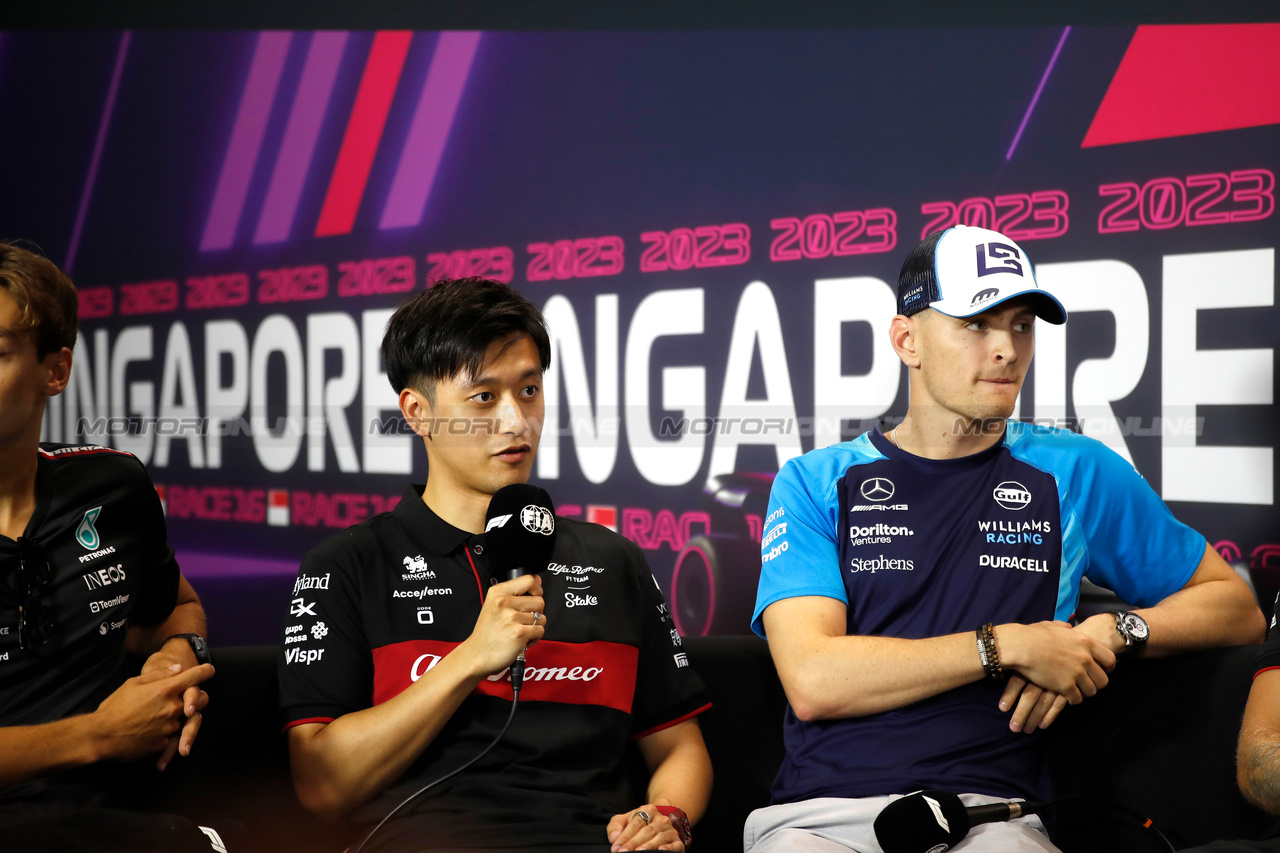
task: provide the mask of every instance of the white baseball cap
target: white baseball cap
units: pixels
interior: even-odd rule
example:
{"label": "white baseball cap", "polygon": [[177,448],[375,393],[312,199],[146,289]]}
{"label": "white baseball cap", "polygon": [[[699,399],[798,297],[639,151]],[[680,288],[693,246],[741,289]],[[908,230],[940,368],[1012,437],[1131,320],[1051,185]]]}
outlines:
{"label": "white baseball cap", "polygon": [[930,307],[951,317],[970,317],[1016,297],[1031,295],[1036,315],[1050,324],[1065,324],[1067,312],[1058,299],[1038,285],[1028,256],[1013,240],[995,231],[983,228],[958,225],[946,230],[932,233],[913,249],[901,268],[898,287],[898,314],[909,316]]}

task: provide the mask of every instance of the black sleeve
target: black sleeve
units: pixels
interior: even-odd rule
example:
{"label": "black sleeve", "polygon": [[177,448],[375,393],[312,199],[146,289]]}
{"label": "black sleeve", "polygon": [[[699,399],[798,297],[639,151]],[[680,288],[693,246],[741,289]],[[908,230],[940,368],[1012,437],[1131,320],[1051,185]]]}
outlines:
{"label": "black sleeve", "polygon": [[632,567],[640,592],[642,632],[632,724],[632,737],[637,739],[695,716],[711,706],[710,697],[704,684],[693,668],[659,586],[649,569],[640,549],[628,541],[628,564]]}
{"label": "black sleeve", "polygon": [[1265,670],[1280,668],[1280,630],[1277,630],[1277,622],[1280,617],[1280,594],[1278,594],[1273,609],[1273,613],[1269,624],[1267,638],[1260,648],[1257,656],[1255,668],[1255,676]]}
{"label": "black sleeve", "polygon": [[[328,723],[341,716],[371,706],[373,691],[373,664],[361,616],[359,576],[360,535],[355,529],[341,533],[311,550],[302,560],[284,625],[278,664],[280,709],[285,727],[310,722]],[[376,552],[376,545],[363,550]]]}
{"label": "black sleeve", "polygon": [[130,613],[131,622],[145,626],[157,625],[169,617],[176,604],[179,585],[180,571],[167,537],[167,527],[163,510],[157,493],[144,466],[137,458],[129,457],[126,463],[130,469],[127,474],[130,485],[126,499],[130,511],[138,520],[146,556],[143,567],[145,574],[140,588],[138,601]]}

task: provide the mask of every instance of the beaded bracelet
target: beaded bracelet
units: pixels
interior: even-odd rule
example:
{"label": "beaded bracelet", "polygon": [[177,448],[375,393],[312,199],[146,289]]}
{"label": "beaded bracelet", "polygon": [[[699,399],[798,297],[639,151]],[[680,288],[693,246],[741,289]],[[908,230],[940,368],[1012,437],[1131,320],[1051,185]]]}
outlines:
{"label": "beaded bracelet", "polygon": [[996,644],[993,625],[990,623],[986,623],[976,630],[976,639],[979,656],[987,676],[994,681],[1001,681],[1003,677],[998,648]]}

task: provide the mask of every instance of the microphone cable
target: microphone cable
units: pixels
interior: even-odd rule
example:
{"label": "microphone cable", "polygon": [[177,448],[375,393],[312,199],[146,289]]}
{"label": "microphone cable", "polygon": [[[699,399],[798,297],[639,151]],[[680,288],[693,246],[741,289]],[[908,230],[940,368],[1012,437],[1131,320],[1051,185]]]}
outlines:
{"label": "microphone cable", "polygon": [[520,679],[516,679],[516,672],[512,672],[513,699],[508,717],[502,728],[491,742],[480,752],[460,766],[424,786],[406,798],[393,809],[369,832],[352,853],[360,853],[380,829],[398,812],[431,789],[444,782],[471,766],[491,751],[507,732],[518,708],[523,676],[523,666],[521,666]]}
{"label": "microphone cable", "polygon": [[1111,809],[1137,821],[1139,828],[1148,830],[1156,835],[1170,853],[1174,853],[1177,849],[1167,836],[1155,825],[1154,821],[1137,810],[1103,798],[1084,795],[1071,795],[1050,800],[1043,803],[1040,807],[1057,806],[1064,803],[1075,802],[1082,802]]}

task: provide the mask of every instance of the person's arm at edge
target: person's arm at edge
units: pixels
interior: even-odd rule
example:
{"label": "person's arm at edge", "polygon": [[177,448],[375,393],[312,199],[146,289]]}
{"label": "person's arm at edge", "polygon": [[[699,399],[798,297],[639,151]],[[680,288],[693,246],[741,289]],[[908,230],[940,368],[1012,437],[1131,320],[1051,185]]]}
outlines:
{"label": "person's arm at edge", "polygon": [[[1150,629],[1150,638],[1143,653],[1143,657],[1162,657],[1200,649],[1260,642],[1266,633],[1266,621],[1252,593],[1242,579],[1210,545],[1206,544],[1203,556],[1192,576],[1182,588],[1151,607],[1132,611],[1143,617]],[[1113,615],[1103,613],[1087,618],[1077,626],[1118,653],[1124,647],[1123,638],[1116,629]]]}
{"label": "person's arm at edge", "polygon": [[[985,678],[973,632],[919,639],[846,635],[846,604],[819,595],[775,600],[762,615],[774,663],[793,711],[803,721],[864,716],[901,707]],[[1003,668],[1022,672],[1035,682],[1053,687],[1075,704],[1104,686],[1115,656],[1091,637],[1077,633],[1064,623],[1043,622],[1030,625],[1012,623],[995,626],[996,642]]]}
{"label": "person's arm at edge", "polygon": [[508,667],[524,646],[544,636],[545,619],[533,626],[520,621],[525,613],[542,610],[541,585],[537,575],[528,575],[491,587],[472,635],[408,688],[382,704],[340,716],[331,722],[304,722],[287,729],[294,787],[303,806],[323,819],[335,820],[373,797],[399,778],[439,733],[465,699],[485,677]]}
{"label": "person's arm at edge", "polygon": [[[635,849],[634,844],[650,842],[653,838],[670,830],[669,820],[648,807],[659,805],[678,807],[684,811],[691,824],[696,824],[704,814],[709,800],[713,776],[712,766],[697,719],[691,719],[649,734],[639,740],[637,744],[651,774],[643,808],[651,813],[652,822],[645,827],[630,820],[636,810],[615,816],[606,829],[606,835],[615,850]],[[657,849],[668,849],[669,841]]]}
{"label": "person's arm at edge", "polygon": [[1280,669],[1268,669],[1256,675],[1249,693],[1239,737],[1237,756],[1237,781],[1241,792],[1247,800],[1273,815],[1280,815]]}

